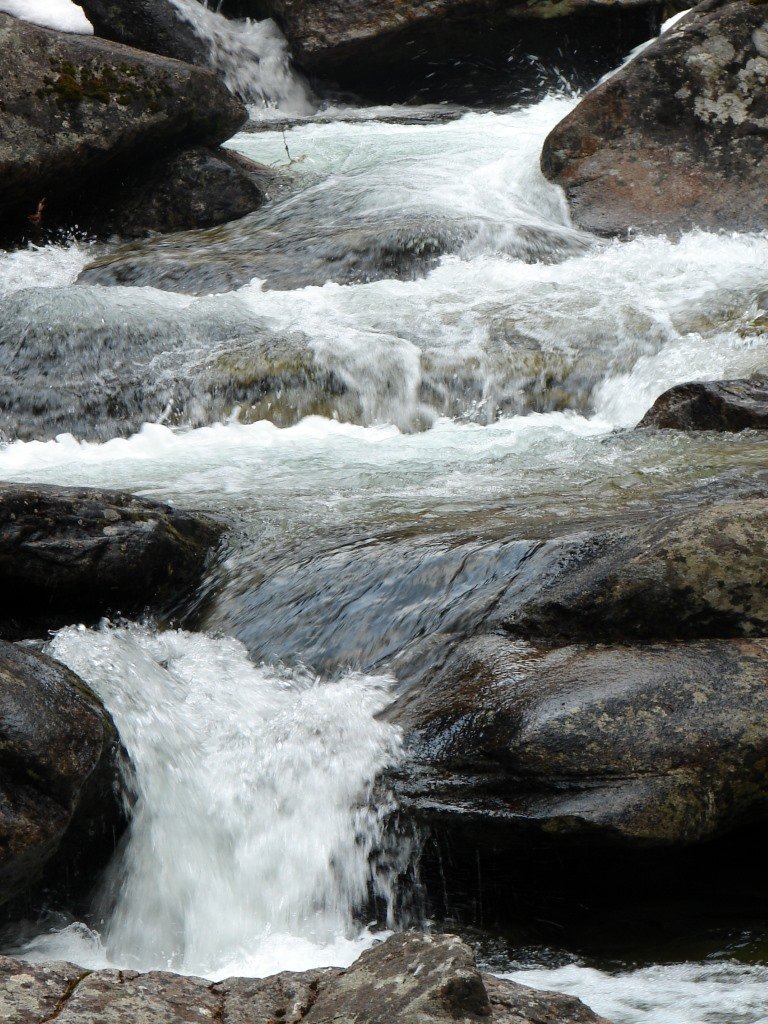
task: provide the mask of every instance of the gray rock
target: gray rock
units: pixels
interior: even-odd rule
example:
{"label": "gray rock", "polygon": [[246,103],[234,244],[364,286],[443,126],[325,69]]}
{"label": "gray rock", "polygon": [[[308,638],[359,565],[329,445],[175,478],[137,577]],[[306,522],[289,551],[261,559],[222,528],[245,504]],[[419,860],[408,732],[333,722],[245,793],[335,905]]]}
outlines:
{"label": "gray rock", "polygon": [[762,376],[750,379],[684,383],[671,388],[661,395],[639,423],[638,427],[684,430],[712,430],[724,432],[737,432],[747,429],[763,430],[768,429],[768,378]]}
{"label": "gray rock", "polygon": [[[105,864],[125,823],[122,811],[119,762],[124,756],[113,723],[99,700],[73,672],[42,654],[0,641],[0,906],[36,883],[55,857],[59,876],[67,876],[70,884],[85,877],[92,881],[93,872]],[[44,984],[37,998],[41,1008],[46,1005],[50,988],[60,980],[58,975]]]}
{"label": "gray rock", "polygon": [[0,633],[7,637],[34,636],[66,623],[95,621],[109,613],[137,614],[147,608],[159,609],[181,598],[199,578],[211,547],[221,534],[221,527],[204,516],[175,510],[165,505],[119,492],[4,483],[0,487],[0,577],[4,583],[0,605]]}
{"label": "gray rock", "polygon": [[6,56],[0,104],[0,206],[4,237],[32,228],[32,217],[37,231],[66,214],[74,194],[80,193],[86,206],[96,180],[110,182],[113,174],[141,162],[197,144],[215,145],[230,137],[247,119],[244,106],[232,96],[212,72],[95,38],[57,33],[0,14],[0,48]]}
{"label": "gray rock", "polygon": [[[562,72],[577,71],[596,78],[630,49],[658,32],[661,6],[637,0],[609,4],[595,0],[573,0],[565,4],[547,0],[534,4],[511,4],[500,0],[387,0],[373,4],[365,0],[350,0],[342,5],[308,0],[253,0],[248,10],[260,16],[267,14],[275,18],[286,33],[298,64],[311,74],[338,82],[343,87],[379,100],[413,98],[483,102],[517,95],[541,75],[540,68],[555,65]],[[532,74],[532,57],[540,60]]]}
{"label": "gray rock", "polygon": [[522,593],[512,588],[500,601],[494,616],[494,623],[520,637],[616,640],[754,636],[768,635],[768,498],[756,496],[658,516],[636,526],[575,537],[562,543],[560,562],[542,580]]}
{"label": "gray rock", "polygon": [[575,646],[551,650],[488,635],[461,645],[444,669],[427,684],[398,699],[385,716],[405,729],[410,757],[396,771],[396,791],[405,809],[423,822],[452,826],[471,821],[473,836],[502,849],[543,841],[563,847],[675,847],[699,843],[765,817],[768,804],[768,640],[699,641],[685,644],[603,647]]}
{"label": "gray rock", "polygon": [[622,70],[585,97],[575,110],[553,130],[543,146],[542,170],[549,179],[564,187],[576,225],[602,235],[623,234],[631,230],[655,233],[675,233],[695,227],[749,231],[762,230],[768,225],[768,108],[765,103],[768,84],[768,14],[763,3],[746,0],[707,0]]}
{"label": "gray rock", "polygon": [[82,6],[98,36],[141,50],[202,66],[207,66],[209,46],[201,39],[170,0],[83,0]]}
{"label": "gray rock", "polygon": [[608,1024],[574,998],[535,990],[480,974],[470,949],[454,935],[398,934],[368,951],[347,970],[313,971],[258,980],[231,979],[212,985],[200,979],[155,972],[141,975],[131,971],[103,971],[88,973],[68,964],[29,965],[9,958],[0,958],[0,1018],[11,1024],[41,1024],[55,1016],[63,1024],[111,1024],[128,1020],[138,1024],[198,1024],[202,1021],[220,1021],[224,1024],[265,1024],[276,1019],[291,1024],[354,1024],[363,1020],[368,1024],[474,1024],[481,1021],[495,1021],[499,1024]]}

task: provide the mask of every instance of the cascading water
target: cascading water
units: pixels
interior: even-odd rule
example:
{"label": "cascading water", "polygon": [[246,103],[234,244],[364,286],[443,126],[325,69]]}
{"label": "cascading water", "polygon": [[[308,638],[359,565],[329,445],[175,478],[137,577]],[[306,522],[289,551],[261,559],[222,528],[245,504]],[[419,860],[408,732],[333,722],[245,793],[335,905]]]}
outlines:
{"label": "cascading water", "polygon": [[316,108],[310,89],[293,67],[287,42],[272,19],[233,21],[195,0],[171,0],[179,15],[191,25],[197,35],[210,47],[210,63],[219,71],[230,90],[236,93],[262,117],[270,110],[280,111],[280,117],[311,114]]}
{"label": "cascading water", "polygon": [[[627,243],[604,243],[572,229],[560,193],[543,181],[537,163],[545,133],[572,108],[573,97],[551,96],[539,103],[508,112],[362,111],[302,119],[284,133],[264,125],[230,143],[248,156],[278,166],[292,156],[290,195],[230,229],[162,239],[142,249],[149,275],[128,287],[73,284],[96,251],[83,243],[0,255],[4,406],[34,409],[29,428],[0,448],[0,473],[4,479],[122,487],[226,516],[233,526],[196,615],[207,633],[160,632],[148,625],[65,630],[51,641],[51,651],[91,682],[111,709],[136,766],[137,805],[130,838],[101,893],[100,917],[33,940],[25,955],[179,969],[216,977],[349,961],[371,938],[356,918],[371,880],[369,856],[380,841],[382,808],[370,804],[372,778],[397,752],[398,736],[376,721],[399,658],[418,654],[422,640],[471,617],[518,555],[511,538],[566,532],[576,523],[616,516],[723,473],[746,475],[765,465],[768,445],[761,435],[629,431],[663,389],[679,381],[745,375],[765,367],[768,236],[690,233],[675,241],[639,237]],[[766,971],[731,964],[726,950],[723,963],[610,974],[579,964],[521,975],[522,980],[577,992],[618,1024],[758,1024]],[[416,262],[436,236],[444,248],[404,274],[397,248],[375,249],[394,224]],[[268,103],[293,94],[264,86],[262,56],[286,51],[254,44],[254,97]],[[174,259],[186,269],[161,292],[149,284]],[[212,255],[232,273],[225,290],[206,276]],[[211,39],[216,15],[184,0]],[[258,267],[248,262],[266,236]],[[275,257],[275,238],[290,240]]]}
{"label": "cascading water", "polygon": [[112,867],[99,898],[107,916],[100,935],[79,925],[32,943],[25,955],[48,958],[62,955],[84,963],[148,969],[158,967],[215,977],[299,969],[327,960],[351,962],[367,943],[353,914],[366,903],[371,875],[370,858],[380,841],[383,810],[369,802],[374,776],[397,755],[398,731],[373,717],[388,701],[388,679],[352,674],[323,684],[309,675],[253,665],[238,641],[173,631],[158,634],[146,627],[106,627],[96,632],[73,627],[56,635],[48,650],[91,684],[111,711],[134,767],[135,803],[127,846]]}

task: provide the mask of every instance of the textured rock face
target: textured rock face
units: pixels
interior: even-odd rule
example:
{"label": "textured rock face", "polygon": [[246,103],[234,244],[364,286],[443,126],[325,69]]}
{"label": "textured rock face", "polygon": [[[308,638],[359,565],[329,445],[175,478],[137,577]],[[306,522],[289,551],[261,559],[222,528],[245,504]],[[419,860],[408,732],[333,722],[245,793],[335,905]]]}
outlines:
{"label": "textured rock face", "polygon": [[747,0],[707,0],[611,79],[590,93],[545,141],[542,157],[543,174],[565,189],[576,225],[602,235],[622,234],[632,229],[651,233],[676,232],[694,227],[761,231],[768,223],[768,9],[764,3]]}
{"label": "textured rock face", "polygon": [[0,488],[0,575],[4,584],[0,607],[0,628],[5,636],[36,635],[68,622],[93,621],[110,612],[130,614],[175,600],[198,578],[209,551],[219,536],[220,526],[202,516],[176,511],[162,504],[133,497],[128,494],[98,490],[3,484]]}
{"label": "textured rock face", "polygon": [[751,379],[687,383],[676,386],[661,395],[639,423],[638,427],[685,430],[712,430],[724,432],[737,432],[747,429],[763,430],[768,429],[768,376]]}
{"label": "textured rock face", "polygon": [[428,1024],[494,1021],[503,1024],[609,1024],[575,999],[480,975],[470,949],[454,936],[396,935],[366,953],[346,972],[334,969],[282,975],[260,980],[232,979],[212,985],[199,979],[155,972],[143,975],[128,971],[102,971],[90,974],[70,964],[29,965],[9,958],[0,958],[0,1018],[12,1024],[40,1024],[55,1017],[64,1024],[106,1024],[129,1020],[135,1023],[198,1024],[202,1020],[222,1021],[226,1024],[266,1024],[270,1021],[316,1024]]}
{"label": "textured rock face", "polygon": [[0,210],[4,234],[25,225],[35,216],[45,225],[48,218],[55,222],[63,203],[86,182],[105,175],[107,182],[116,169],[196,143],[216,144],[230,137],[246,120],[246,111],[212,72],[134,50],[93,37],[66,35],[39,28],[0,14],[0,49],[6,57],[0,113]]}
{"label": "textured rock face", "polygon": [[621,55],[658,32],[660,5],[633,0],[612,4],[597,0],[573,0],[569,2],[506,3],[501,0],[386,0],[374,4],[366,0],[330,4],[322,0],[257,0],[253,12],[272,15],[285,31],[297,62],[309,73],[334,80],[353,91],[382,99],[409,96],[436,99],[458,99],[468,102],[513,96],[521,86],[531,81],[529,54],[566,71],[577,69],[597,76],[615,64]]}
{"label": "textured rock face", "polygon": [[36,882],[51,859],[59,853],[61,865],[72,882],[86,870],[90,875],[110,856],[124,823],[120,805],[119,765],[120,749],[114,725],[98,699],[73,672],[40,653],[0,642],[0,905]]}
{"label": "textured rock face", "polygon": [[638,647],[570,647],[550,651],[488,635],[463,645],[432,683],[395,703],[387,716],[405,729],[412,758],[398,773],[397,789],[406,808],[426,822],[449,825],[472,820],[479,835],[487,825],[486,843],[520,848],[532,839],[560,845],[666,847],[697,843],[764,816],[768,807],[768,641],[701,641],[688,644],[655,644]]}
{"label": "textured rock face", "polygon": [[198,37],[189,23],[185,21],[171,0],[83,0],[82,6],[93,26],[97,36],[148,52],[203,66],[207,63],[208,45]]}
{"label": "textured rock face", "polygon": [[615,640],[753,636],[768,635],[768,498],[756,497],[724,502],[690,512],[663,516],[654,522],[637,527],[576,538],[564,545],[561,565],[531,596],[502,598],[495,614],[497,624],[521,637]]}

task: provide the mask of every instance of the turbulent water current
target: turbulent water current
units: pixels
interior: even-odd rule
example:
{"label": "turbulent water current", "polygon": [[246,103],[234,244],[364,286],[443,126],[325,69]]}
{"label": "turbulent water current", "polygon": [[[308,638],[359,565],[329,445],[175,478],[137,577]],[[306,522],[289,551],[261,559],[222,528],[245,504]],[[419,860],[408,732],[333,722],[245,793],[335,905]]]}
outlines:
{"label": "turbulent water current", "polygon": [[[248,43],[284,84],[267,99],[283,120],[257,120],[230,146],[291,176],[285,193],[238,227],[150,243],[139,253],[151,270],[128,287],[74,282],[88,262],[110,260],[114,249],[80,240],[0,255],[0,341],[35,369],[34,420],[0,447],[0,477],[10,480],[121,487],[222,516],[231,526],[191,620],[165,632],[152,622],[69,627],[50,639],[49,651],[89,680],[112,712],[134,765],[131,832],[98,890],[88,922],[55,920],[44,933],[14,943],[26,956],[177,970],[217,977],[351,962],[373,935],[361,913],[372,888],[386,906],[389,876],[369,869],[382,843],[383,796],[371,788],[378,770],[398,757],[399,735],[375,717],[397,685],[397,666],[460,605],[470,607],[492,588],[514,538],[550,535],[651,507],[675,491],[766,466],[768,443],[759,435],[633,431],[659,393],[678,381],[747,376],[767,365],[768,236],[690,233],[676,241],[639,237],[626,242],[603,242],[571,228],[561,194],[542,179],[537,162],[545,134],[576,102],[564,94],[503,112],[318,106],[284,62],[285,52],[269,27],[254,25]],[[685,954],[675,963],[560,963],[510,956],[493,968],[532,984],[574,992],[617,1024],[766,1024],[768,972],[764,955],[742,964],[725,947],[702,960]],[[291,231],[278,266],[244,260],[265,233]],[[211,285],[206,264],[215,246],[238,278]],[[26,400],[12,364],[4,369],[0,387],[22,409]],[[353,238],[360,260],[334,277],[332,257]],[[182,253],[185,274],[157,282],[151,277]],[[375,246],[396,236],[387,253],[408,251],[408,270]],[[279,380],[273,391],[248,392],[253,378]]]}

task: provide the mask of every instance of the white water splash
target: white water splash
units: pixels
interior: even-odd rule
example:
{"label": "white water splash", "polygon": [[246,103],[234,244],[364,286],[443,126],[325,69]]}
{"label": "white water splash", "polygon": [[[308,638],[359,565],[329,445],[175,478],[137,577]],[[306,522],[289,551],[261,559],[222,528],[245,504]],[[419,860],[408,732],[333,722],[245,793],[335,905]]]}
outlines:
{"label": "white water splash", "polygon": [[329,683],[253,665],[237,640],[173,631],[158,634],[146,628],[133,626],[89,631],[72,627],[57,634],[48,651],[76,671],[99,693],[112,714],[135,768],[137,797],[127,848],[113,867],[108,897],[116,902],[100,939],[81,925],[36,940],[23,954],[37,958],[64,957],[92,966],[159,967],[213,977],[266,974],[280,970],[351,961],[371,939],[354,920],[354,912],[364,904],[371,875],[369,859],[381,837],[381,810],[370,806],[370,790],[376,773],[398,753],[399,732],[373,717],[388,702],[388,679],[353,674]]}
{"label": "white water splash", "polygon": [[597,1013],[602,1014],[614,1024],[768,1024],[768,969],[765,965],[751,966],[729,961],[659,965],[611,974],[574,964],[554,969],[535,969],[500,975],[522,984],[578,996]]}
{"label": "white water splash", "polygon": [[270,108],[278,110],[284,115],[307,115],[317,109],[309,87],[293,67],[287,42],[274,21],[231,20],[195,0],[171,0],[179,15],[190,24],[197,35],[209,46],[211,64],[221,73],[228,88],[253,107],[252,114],[257,117]]}

